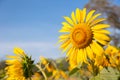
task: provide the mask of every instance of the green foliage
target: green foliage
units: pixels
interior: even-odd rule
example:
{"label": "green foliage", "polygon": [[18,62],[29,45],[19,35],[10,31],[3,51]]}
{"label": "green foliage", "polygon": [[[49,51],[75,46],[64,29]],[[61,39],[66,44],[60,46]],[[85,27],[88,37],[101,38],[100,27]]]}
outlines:
{"label": "green foliage", "polygon": [[5,77],[5,73],[4,69],[1,69],[0,72],[0,80],[4,78]]}
{"label": "green foliage", "polygon": [[69,65],[65,58],[63,57],[64,58],[59,58],[55,60],[55,62],[57,65],[58,69],[60,69],[64,71],[68,71],[68,67]]}
{"label": "green foliage", "polygon": [[3,60],[1,61],[0,62],[0,80],[4,78],[5,76],[5,70],[4,70],[6,66],[5,61]]}
{"label": "green foliage", "polygon": [[22,58],[24,59],[22,60],[24,60],[22,64],[23,65],[24,75],[26,78],[26,79],[32,76],[33,75],[33,71],[32,70],[34,61],[31,59],[31,55],[30,57],[26,56]]}
{"label": "green foliage", "polygon": [[[118,72],[114,69],[110,67],[108,68],[108,70],[104,69],[97,76],[92,77],[90,80],[119,80],[118,78],[119,78],[119,75]],[[109,70],[109,71],[108,71]]]}
{"label": "green foliage", "polygon": [[75,73],[80,69],[76,67],[77,68],[72,69],[69,74],[69,76],[73,75]]}
{"label": "green foliage", "polygon": [[107,69],[103,69],[100,73],[100,77],[104,80],[118,80],[118,75],[119,77],[118,71],[110,67],[108,67],[108,69],[109,71],[105,70]]}

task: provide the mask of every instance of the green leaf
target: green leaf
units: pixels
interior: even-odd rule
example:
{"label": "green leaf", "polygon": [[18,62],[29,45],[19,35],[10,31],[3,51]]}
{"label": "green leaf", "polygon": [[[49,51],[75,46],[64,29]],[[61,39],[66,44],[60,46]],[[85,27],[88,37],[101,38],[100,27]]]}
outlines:
{"label": "green leaf", "polygon": [[52,72],[46,72],[46,76],[48,77],[52,76]]}
{"label": "green leaf", "polygon": [[75,73],[80,69],[76,67],[77,68],[72,69],[72,71],[70,71],[69,76],[73,75]]}
{"label": "green leaf", "polygon": [[119,74],[115,74],[119,72],[114,71],[116,70],[110,67],[106,68],[108,69],[104,68],[97,76],[91,78],[90,80],[119,80],[118,77],[119,79]]}
{"label": "green leaf", "polygon": [[96,76],[90,79],[91,80],[105,80],[100,78],[102,77],[100,77],[100,76]]}
{"label": "green leaf", "polygon": [[[108,70],[104,69],[100,72],[101,79],[102,78],[105,80],[118,80],[118,78],[119,74],[115,74],[118,73],[116,70],[110,67],[108,67]],[[108,71],[109,71],[109,72],[108,73]]]}

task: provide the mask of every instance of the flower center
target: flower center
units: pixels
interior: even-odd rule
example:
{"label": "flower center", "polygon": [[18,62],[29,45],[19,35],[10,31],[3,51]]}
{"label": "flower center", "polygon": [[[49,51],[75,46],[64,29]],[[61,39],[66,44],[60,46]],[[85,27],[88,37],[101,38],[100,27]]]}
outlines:
{"label": "flower center", "polygon": [[74,46],[78,48],[84,48],[90,44],[92,40],[92,32],[89,26],[88,27],[85,23],[82,23],[75,25],[72,31],[71,30],[71,34],[70,38],[73,45]]}

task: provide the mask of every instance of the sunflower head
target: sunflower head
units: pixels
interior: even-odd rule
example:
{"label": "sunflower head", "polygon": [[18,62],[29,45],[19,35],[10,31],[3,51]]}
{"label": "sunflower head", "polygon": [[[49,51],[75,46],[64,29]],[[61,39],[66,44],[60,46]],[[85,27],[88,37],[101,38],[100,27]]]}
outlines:
{"label": "sunflower head", "polygon": [[111,45],[107,45],[109,46],[105,49],[105,53],[108,57],[110,64],[111,67],[120,67],[120,50],[116,47]]}
{"label": "sunflower head", "polygon": [[110,45],[109,44],[105,50],[105,54],[110,56],[114,56],[120,51],[114,46]]}
{"label": "sunflower head", "polygon": [[104,18],[99,18],[97,17],[101,15],[100,13],[96,14],[95,15],[95,10],[91,10],[91,11],[87,13],[86,8],[85,8],[82,10],[81,11],[78,7],[74,13],[74,10],[71,14],[71,17],[67,17],[67,16],[64,17],[66,21],[62,22],[62,28],[59,32],[63,33],[61,34],[59,38],[59,42],[61,42],[61,46],[59,47],[64,51],[62,52],[66,52],[68,59],[70,63],[72,65],[71,63],[75,63],[75,65],[77,65],[83,62],[86,62],[87,64],[87,58],[92,59],[94,59],[94,56],[102,56],[103,52],[104,54],[103,46],[107,45],[110,40],[110,37],[108,35],[111,33],[103,28],[108,28],[109,26],[108,24],[104,24],[103,21],[106,19]]}
{"label": "sunflower head", "polygon": [[54,63],[50,60],[41,56],[40,58],[41,62],[41,63],[45,68],[46,66],[46,70],[49,72],[53,72],[56,68]]}
{"label": "sunflower head", "polygon": [[17,55],[13,56],[7,56],[8,58],[12,58],[10,60],[6,60],[6,64],[8,65],[6,68],[8,76],[8,80],[11,79],[20,80],[24,80],[29,78],[32,77],[33,71],[32,73],[33,63],[34,61],[31,59],[32,58],[25,54],[25,53],[22,49],[18,48],[15,48],[14,51],[14,53]]}
{"label": "sunflower head", "polygon": [[40,57],[41,62],[43,65],[47,65],[49,63],[47,59],[41,56]]}
{"label": "sunflower head", "polygon": [[91,44],[92,38],[92,31],[91,31],[89,26],[88,26],[84,23],[80,23],[82,24],[76,24],[71,31],[70,36],[71,43],[77,48],[83,48],[89,45],[90,42]]}

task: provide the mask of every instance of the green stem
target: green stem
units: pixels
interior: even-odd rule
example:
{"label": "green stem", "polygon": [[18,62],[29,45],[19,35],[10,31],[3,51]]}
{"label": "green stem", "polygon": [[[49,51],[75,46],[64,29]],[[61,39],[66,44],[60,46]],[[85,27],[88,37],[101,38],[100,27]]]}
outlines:
{"label": "green stem", "polygon": [[46,75],[44,71],[41,67],[42,66],[36,65],[39,69],[43,75],[45,79],[46,80],[48,80]]}

